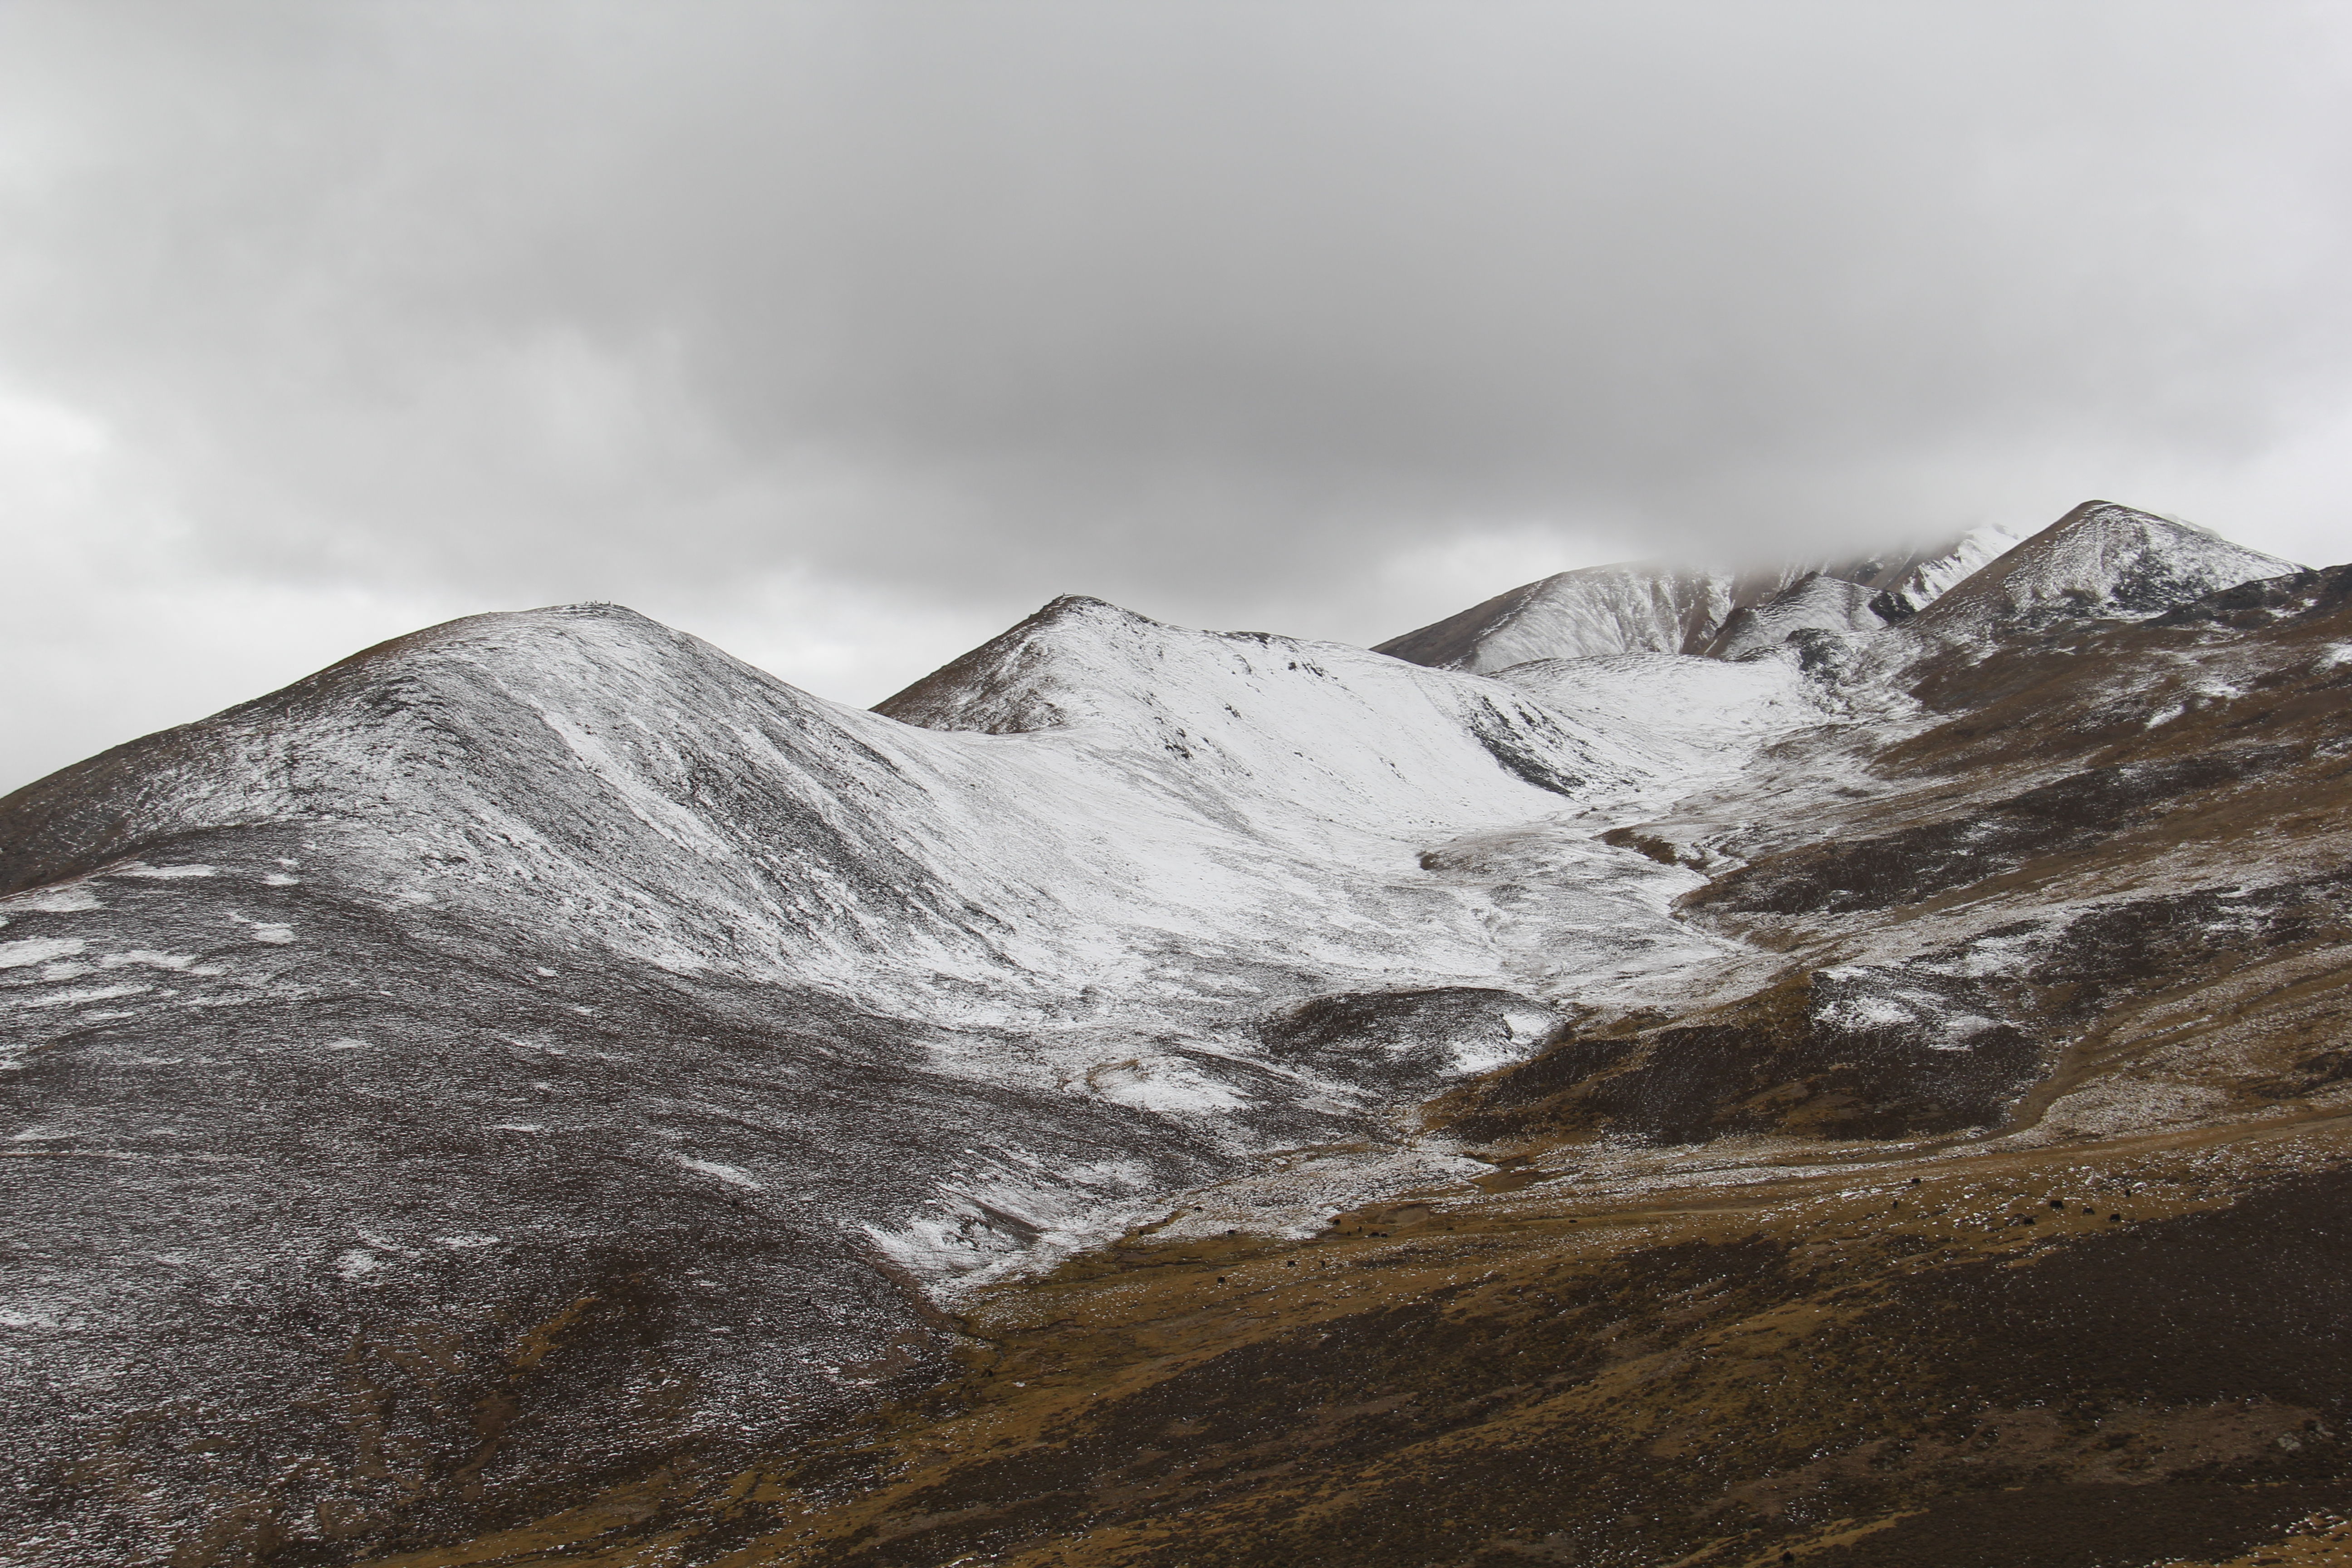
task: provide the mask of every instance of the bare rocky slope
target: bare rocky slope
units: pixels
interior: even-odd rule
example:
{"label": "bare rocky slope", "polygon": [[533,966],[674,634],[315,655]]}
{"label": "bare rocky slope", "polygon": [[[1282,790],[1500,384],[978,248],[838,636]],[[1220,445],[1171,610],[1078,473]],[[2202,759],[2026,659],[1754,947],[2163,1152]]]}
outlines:
{"label": "bare rocky slope", "polygon": [[1601,643],[1557,578],[1374,652],[1165,626],[1091,600],[1063,600],[867,714],[822,701],[611,605],[473,618],[388,643],[252,705],[105,753],[0,802],[0,965],[14,1225],[0,1285],[10,1563],[1099,1563],[2117,1564],[2320,1551],[2352,1491],[2346,1184],[2352,567],[2307,573],[2171,521],[2095,502],[1993,558],[1985,542],[1852,574],[1794,570],[1740,604],[1650,583]]}

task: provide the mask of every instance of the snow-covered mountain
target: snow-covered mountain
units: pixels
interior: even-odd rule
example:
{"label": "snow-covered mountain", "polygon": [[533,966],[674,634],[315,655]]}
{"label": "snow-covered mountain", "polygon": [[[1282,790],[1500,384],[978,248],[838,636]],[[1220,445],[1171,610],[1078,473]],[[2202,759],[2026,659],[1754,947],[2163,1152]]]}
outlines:
{"label": "snow-covered mountain", "polygon": [[[935,1355],[922,1294],[1118,1233],[1179,1192],[1299,1143],[1392,1139],[1391,1114],[1449,1082],[1528,1055],[1548,1036],[1560,977],[1634,976],[1711,949],[1666,913],[1689,875],[1610,850],[1555,819],[1654,805],[1691,772],[1686,737],[1353,648],[1171,628],[1088,600],[1064,600],[892,704],[932,727],[821,701],[625,610],[596,605],[471,618],[375,647],[274,696],[68,768],[7,800],[0,979],[20,1144],[21,1212],[38,1219],[8,1290],[11,1409],[45,1443],[124,1442],[158,1402],[198,1400],[234,1454],[267,1443],[286,1401],[344,1399],[341,1345],[356,1334],[393,1380],[419,1322],[456,1343],[593,1295],[662,1343],[652,1363],[599,1366],[593,1396],[553,1377],[488,1476],[511,1487],[598,1455],[814,1419],[886,1370]],[[165,1447],[153,1459],[173,1479],[109,1528],[164,1540],[198,1527],[199,1500],[237,1461]],[[429,1456],[454,1440],[408,1399],[391,1429],[334,1432],[324,1507],[375,1508],[354,1444],[401,1441]],[[1304,1039],[1285,1023],[1318,997],[1384,1019],[1379,1044]],[[1702,738],[1720,766],[1812,712],[1789,676],[1776,719]],[[647,1425],[614,1411],[681,1377],[693,1388]],[[1559,886],[1499,890],[1541,864]]]}
{"label": "snow-covered mountain", "polygon": [[1753,580],[1723,574],[1630,563],[1580,569],[1523,585],[1441,621],[1376,646],[1377,650],[1420,665],[1486,673],[1536,659],[1580,658],[1636,651],[1678,653],[1701,651],[1739,604],[1769,596],[1787,584],[1781,573]]}
{"label": "snow-covered mountain", "polygon": [[2300,570],[2295,563],[2233,544],[2195,525],[2104,501],[2087,501],[2032,539],[2022,542],[1955,584],[1923,610],[1911,630],[1942,640],[1979,640],[1995,629],[2035,626],[2068,616],[2151,615],[2241,583],[2284,575]]}
{"label": "snow-covered mountain", "polygon": [[1966,642],[1994,631],[2066,616],[2147,614],[2238,583],[2293,572],[2295,564],[2232,544],[2199,527],[2104,501],[2089,501],[2025,542],[1987,527],[1911,554],[1737,574],[1625,564],[1582,569],[1528,584],[1455,616],[1377,646],[1393,657],[1438,668],[1494,673],[1519,663],[1645,650],[1736,659],[1780,648],[1799,632],[1862,638],[1927,615],[1907,629],[1919,636]]}
{"label": "snow-covered mountain", "polygon": [[[478,616],[398,638],[241,708],[113,750],[0,800],[0,1088],[15,1110],[5,1173],[23,1227],[0,1279],[0,1378],[20,1451],[50,1457],[1,1503],[35,1563],[232,1560],[270,1540],[341,1561],[547,1512],[594,1478],[805,1434],[948,1363],[951,1307],[1140,1226],[1162,1238],[1314,1235],[1351,1205],[1494,1173],[1478,1142],[1421,1125],[1429,1102],[1546,1067],[1576,1027],[1728,1007],[1786,966],[1790,938],[1752,936],[1783,885],[1743,866],[1894,790],[1874,760],[1931,731],[1966,662],[2022,627],[2144,617],[2294,568],[2164,520],[2095,502],[2001,555],[1980,535],[1936,552],[1738,579],[1621,566],[1549,578],[1375,650],[1170,626],[1090,599],[1063,599],[868,712],[822,700],[616,605]],[[1891,1006],[1850,975],[1836,1006]],[[1950,1064],[1906,1046],[1924,1081]]]}
{"label": "snow-covered mountain", "polygon": [[1378,650],[1417,664],[1486,673],[1535,659],[1583,658],[1633,651],[1709,654],[1732,638],[1748,647],[1736,619],[1742,611],[1761,611],[1797,593],[1811,607],[1798,614],[1809,625],[1819,623],[1830,597],[1844,595],[1838,584],[1865,588],[1861,602],[1875,607],[1876,619],[1865,622],[1842,605],[1832,617],[1841,629],[1872,627],[1906,618],[2014,543],[2012,537],[1989,528],[1972,531],[1943,544],[1887,557],[1797,564],[1762,572],[1727,573],[1634,563],[1587,567],[1525,584],[1444,620],[1378,645]]}

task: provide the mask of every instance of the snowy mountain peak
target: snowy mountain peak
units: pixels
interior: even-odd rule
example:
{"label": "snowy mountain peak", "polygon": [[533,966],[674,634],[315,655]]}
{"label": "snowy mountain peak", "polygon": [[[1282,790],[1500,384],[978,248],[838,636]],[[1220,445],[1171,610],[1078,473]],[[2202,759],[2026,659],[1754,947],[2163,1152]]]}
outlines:
{"label": "snowy mountain peak", "polygon": [[2095,500],[2023,542],[2004,528],[1979,527],[1930,548],[1840,562],[1818,562],[1739,574],[1633,563],[1586,568],[1532,582],[1377,647],[1392,658],[1442,668],[1493,673],[1527,662],[1652,651],[1739,659],[1780,647],[1796,633],[1865,637],[1900,624],[1939,640],[1975,640],[1996,627],[2075,614],[2151,614],[2217,589],[2295,571],[2294,564],[2229,542],[2192,524]]}
{"label": "snowy mountain peak", "polygon": [[1060,595],[1018,624],[886,700],[874,711],[928,729],[1006,734],[1063,728],[1100,718],[1105,679],[1114,668],[1150,658],[1149,645],[1174,629],[1099,599],[1084,595]]}
{"label": "snowy mountain peak", "polygon": [[406,665],[422,668],[446,656],[460,655],[477,668],[492,673],[509,660],[524,668],[551,646],[676,647],[686,636],[621,604],[594,601],[472,615],[416,630],[357,651],[280,693],[257,700],[261,702],[343,676],[380,674],[394,667]]}
{"label": "snowy mountain peak", "polygon": [[2244,582],[2283,575],[2300,570],[2297,564],[2234,544],[2196,525],[2101,500],[2085,502],[1958,584],[1910,624],[1918,631],[1941,640],[1972,640],[1998,628],[2090,615],[2149,615]]}

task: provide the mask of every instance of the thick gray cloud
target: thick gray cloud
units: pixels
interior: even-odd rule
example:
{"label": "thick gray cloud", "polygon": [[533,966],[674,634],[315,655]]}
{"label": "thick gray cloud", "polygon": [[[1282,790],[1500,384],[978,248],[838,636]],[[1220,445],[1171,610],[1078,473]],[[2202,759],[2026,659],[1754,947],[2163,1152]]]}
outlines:
{"label": "thick gray cloud", "polygon": [[821,691],[869,701],[1056,591],[1092,591],[1171,618],[1374,639],[1544,571],[1622,554],[1752,556],[2049,517],[2094,492],[2186,514],[2287,554],[2334,556],[2352,410],[2346,15],[2329,7],[2189,4],[108,4],[0,7],[0,440],[11,550],[43,583],[9,658],[19,761],[0,756],[0,785],[432,615],[576,597],[617,597],[712,636]]}

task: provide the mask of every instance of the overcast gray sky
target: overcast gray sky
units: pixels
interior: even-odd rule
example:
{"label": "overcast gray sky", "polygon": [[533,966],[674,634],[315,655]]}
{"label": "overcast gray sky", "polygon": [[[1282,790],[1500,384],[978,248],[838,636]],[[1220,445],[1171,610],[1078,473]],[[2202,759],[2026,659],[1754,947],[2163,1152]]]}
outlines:
{"label": "overcast gray sky", "polygon": [[0,786],[274,687],[366,643],[452,615],[592,597],[631,603],[824,695],[869,703],[1062,592],[1091,592],[1169,620],[1375,641],[1545,573],[1627,556],[1763,556],[2047,520],[2093,494],[2185,516],[2297,560],[2352,558],[2344,500],[2352,468],[2352,7],[2164,0],[1672,4],[1195,0],[282,4],[0,1],[0,539],[12,566],[0,639]]}

